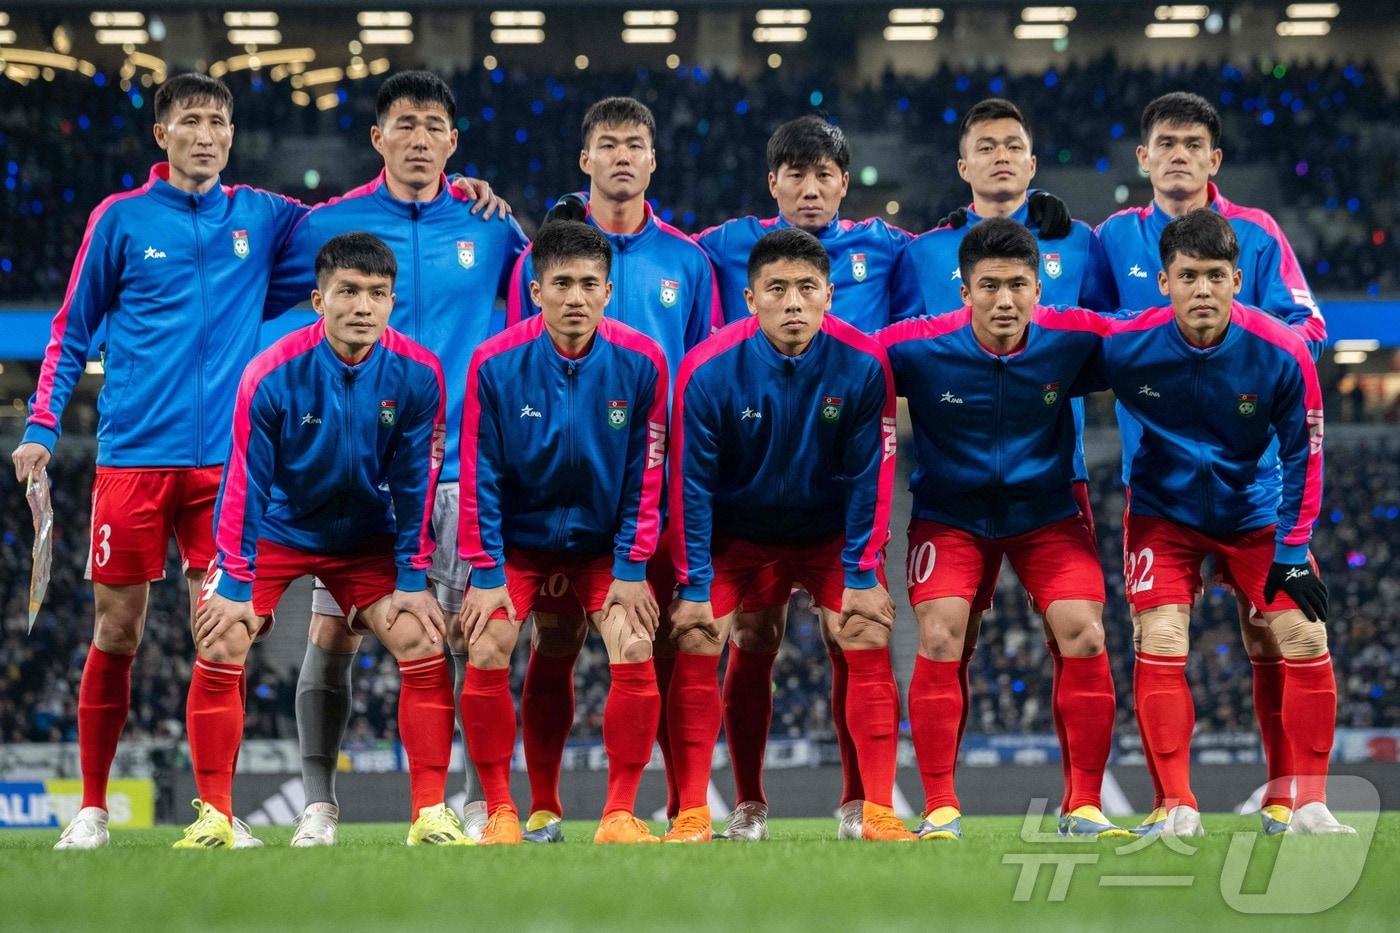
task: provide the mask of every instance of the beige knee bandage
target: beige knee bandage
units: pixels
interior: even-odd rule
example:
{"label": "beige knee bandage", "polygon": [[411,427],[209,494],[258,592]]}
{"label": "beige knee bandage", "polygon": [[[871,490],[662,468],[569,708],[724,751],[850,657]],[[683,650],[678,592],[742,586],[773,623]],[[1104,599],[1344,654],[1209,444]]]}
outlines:
{"label": "beige knee bandage", "polygon": [[1188,652],[1189,606],[1162,606],[1143,611],[1137,617],[1137,628],[1135,632],[1135,640],[1139,650],[1150,654],[1173,657],[1185,656]]}
{"label": "beige knee bandage", "polygon": [[1282,654],[1286,659],[1303,660],[1319,657],[1327,651],[1327,637],[1325,624],[1309,621],[1302,611],[1294,609],[1266,616],[1269,626],[1278,642]]}
{"label": "beige knee bandage", "polygon": [[637,635],[627,621],[625,611],[619,606],[614,606],[608,614],[596,624],[604,641],[610,662],[615,663],[619,662],[626,663],[645,660],[650,654],[650,639]]}

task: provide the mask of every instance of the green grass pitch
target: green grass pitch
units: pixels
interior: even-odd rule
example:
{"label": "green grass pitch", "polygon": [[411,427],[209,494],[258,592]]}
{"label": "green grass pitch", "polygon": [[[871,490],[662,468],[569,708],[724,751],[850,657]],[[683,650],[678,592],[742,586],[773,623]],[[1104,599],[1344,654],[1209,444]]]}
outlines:
{"label": "green grass pitch", "polygon": [[1391,929],[1400,906],[1400,814],[1338,814],[1363,831],[1358,838],[1263,837],[1253,817],[1206,814],[1208,835],[1194,852],[1175,852],[1159,841],[1131,853],[1116,852],[1122,841],[1073,843],[1023,839],[1021,818],[968,816],[960,843],[873,844],[835,840],[835,820],[774,820],[768,844],[605,848],[591,845],[593,823],[569,821],[564,845],[511,848],[409,849],[403,845],[406,825],[346,824],[338,849],[289,850],[290,828],[258,828],[268,847],[252,851],[171,851],[177,828],[114,832],[110,849],[94,852],[52,852],[55,831],[0,831],[0,927],[6,930],[163,930],[253,928],[264,930],[661,930],[696,927],[718,930],[978,930],[1109,929],[1202,933],[1223,927],[1276,931],[1286,929],[1366,930]]}

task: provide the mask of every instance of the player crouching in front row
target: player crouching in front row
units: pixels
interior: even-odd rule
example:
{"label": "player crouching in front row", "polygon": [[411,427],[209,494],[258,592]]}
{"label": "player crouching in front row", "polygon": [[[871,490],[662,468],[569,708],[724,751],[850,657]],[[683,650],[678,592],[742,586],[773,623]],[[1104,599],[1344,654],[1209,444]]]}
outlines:
{"label": "player crouching in front row", "polygon": [[216,558],[205,581],[196,616],[197,655],[187,703],[187,727],[200,813],[175,848],[222,848],[234,845],[230,821],[233,774],[244,725],[245,661],[253,642],[271,630],[274,609],[289,584],[301,576],[318,576],[349,614],[346,621],[375,633],[396,658],[400,667],[399,732],[409,763],[413,822],[407,844],[469,844],[444,797],[454,718],[450,676],[442,648],[446,624],[425,579],[434,547],[429,524],[445,434],[443,373],[432,353],[387,327],[397,267],[391,250],[371,234],[349,233],[330,239],[318,253],[312,303],[322,320],[289,335],[255,358],[242,375],[236,400],[231,454],[222,481],[215,515]]}

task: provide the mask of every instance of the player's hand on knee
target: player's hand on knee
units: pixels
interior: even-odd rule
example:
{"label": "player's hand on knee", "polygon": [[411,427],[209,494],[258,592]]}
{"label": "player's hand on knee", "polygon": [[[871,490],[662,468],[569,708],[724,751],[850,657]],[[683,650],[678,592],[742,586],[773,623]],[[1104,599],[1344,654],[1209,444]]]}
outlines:
{"label": "player's hand on knee", "polygon": [[12,461],[14,465],[17,479],[21,483],[26,482],[45,468],[51,457],[50,451],[40,443],[28,442],[17,446],[12,453]]}
{"label": "player's hand on knee", "polygon": [[843,592],[841,609],[837,630],[844,629],[847,623],[854,617],[860,617],[887,628],[892,628],[895,618],[895,609],[893,601],[884,587],[878,584],[873,587],[863,589],[845,588]]}
{"label": "player's hand on knee", "polygon": [[672,634],[676,638],[692,630],[698,630],[712,634],[715,629],[715,620],[711,601],[696,601],[678,598],[670,605],[669,612]]}
{"label": "player's hand on knee", "polygon": [[624,610],[627,624],[636,636],[652,640],[659,624],[659,608],[649,586],[646,581],[623,581],[615,578],[609,588],[602,609],[605,618],[616,605]]}
{"label": "player's hand on knee", "polygon": [[1265,583],[1264,596],[1266,602],[1271,602],[1281,589],[1312,622],[1325,622],[1328,614],[1328,593],[1326,585],[1310,562],[1299,564],[1288,564],[1275,561],[1271,566]]}
{"label": "player's hand on knee", "polygon": [[247,627],[250,638],[255,637],[261,626],[261,620],[255,612],[251,601],[234,601],[215,593],[196,610],[196,641],[199,648],[208,649],[236,625],[241,624]]}
{"label": "player's hand on knee", "polygon": [[467,177],[455,177],[452,183],[453,188],[475,203],[469,211],[473,214],[479,214],[486,221],[498,214],[503,217],[513,212],[508,202],[494,192],[489,183],[483,179]]}
{"label": "player's hand on knee", "polygon": [[396,589],[390,597],[386,629],[392,629],[395,623],[404,615],[408,615],[417,620],[434,645],[438,645],[446,635],[446,623],[441,607],[432,592],[426,589],[410,592]]}
{"label": "player's hand on knee", "polygon": [[503,609],[509,621],[513,623],[517,621],[515,609],[506,585],[490,588],[470,587],[464,599],[459,618],[459,623],[463,637],[469,646],[474,645],[486,629],[488,622],[494,613]]}

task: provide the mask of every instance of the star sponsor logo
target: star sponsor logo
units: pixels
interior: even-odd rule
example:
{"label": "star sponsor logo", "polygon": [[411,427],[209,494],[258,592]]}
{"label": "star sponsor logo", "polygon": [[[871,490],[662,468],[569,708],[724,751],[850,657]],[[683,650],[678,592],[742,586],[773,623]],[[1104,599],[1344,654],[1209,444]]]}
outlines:
{"label": "star sponsor logo", "polygon": [[382,427],[391,427],[395,425],[397,420],[397,404],[396,400],[390,399],[380,400],[379,407],[379,422]]}
{"label": "star sponsor logo", "polygon": [[960,267],[955,267],[952,271],[950,277],[950,281],[961,281],[962,279],[961,271]]}
{"label": "star sponsor logo", "polygon": [[1285,580],[1291,580],[1305,578],[1310,576],[1310,568],[1304,567],[1293,567],[1288,570],[1285,575]]}
{"label": "star sponsor logo", "polygon": [[862,282],[867,278],[868,272],[868,265],[866,253],[861,252],[851,254],[851,267],[853,279],[857,282]]}
{"label": "star sponsor logo", "polygon": [[1148,274],[1139,264],[1133,264],[1128,271],[1127,275],[1131,278],[1149,278]]}
{"label": "star sponsor logo", "polygon": [[1057,279],[1061,276],[1063,269],[1061,254],[1057,252],[1044,254],[1043,260],[1045,272],[1048,277],[1052,279]]}
{"label": "star sponsor logo", "polygon": [[521,408],[519,416],[521,418],[542,418],[541,412],[527,403]]}
{"label": "star sponsor logo", "polygon": [[1148,384],[1142,384],[1138,390],[1138,395],[1155,398],[1160,398],[1161,396],[1160,392],[1154,389]]}
{"label": "star sponsor logo", "polygon": [[310,425],[312,426],[322,424],[322,419],[312,413],[308,412],[303,415],[301,419],[301,425],[306,426]]}
{"label": "star sponsor logo", "polygon": [[670,308],[678,302],[680,285],[679,281],[663,278],[660,281],[660,301],[663,307]]}
{"label": "star sponsor logo", "polygon": [[240,259],[247,259],[251,252],[248,232],[247,230],[235,230],[232,235],[234,255]]}
{"label": "star sponsor logo", "polygon": [[829,423],[834,423],[839,420],[842,408],[842,398],[833,396],[823,396],[820,411],[821,416],[823,420]]}
{"label": "star sponsor logo", "polygon": [[1237,412],[1243,417],[1251,417],[1255,415],[1257,411],[1257,394],[1248,394],[1242,393],[1237,395]]}
{"label": "star sponsor logo", "polygon": [[759,420],[763,417],[761,412],[751,407],[746,407],[741,413],[741,421],[746,420]]}
{"label": "star sponsor logo", "polygon": [[465,269],[470,269],[474,267],[476,263],[475,256],[474,241],[462,241],[460,240],[456,242],[456,252],[459,265]]}
{"label": "star sponsor logo", "polygon": [[158,249],[153,246],[147,246],[143,255],[143,260],[160,259],[168,258],[166,252]]}
{"label": "star sponsor logo", "polygon": [[607,420],[610,427],[621,430],[628,424],[629,403],[625,400],[609,400],[607,404]]}
{"label": "star sponsor logo", "polygon": [[946,391],[940,396],[939,403],[960,405],[964,404],[964,398],[955,395],[950,391]]}
{"label": "star sponsor logo", "polygon": [[1053,406],[1058,400],[1060,396],[1060,384],[1057,382],[1042,385],[1042,399],[1045,406]]}

